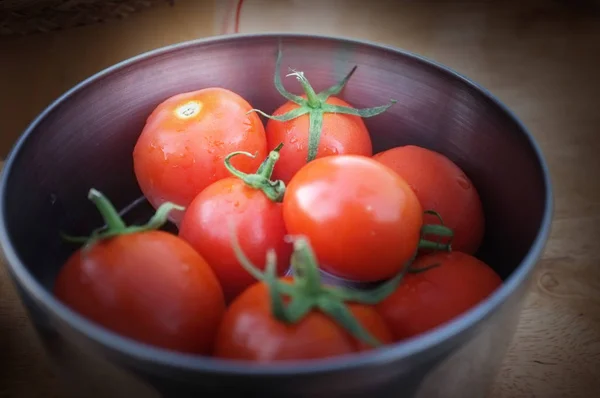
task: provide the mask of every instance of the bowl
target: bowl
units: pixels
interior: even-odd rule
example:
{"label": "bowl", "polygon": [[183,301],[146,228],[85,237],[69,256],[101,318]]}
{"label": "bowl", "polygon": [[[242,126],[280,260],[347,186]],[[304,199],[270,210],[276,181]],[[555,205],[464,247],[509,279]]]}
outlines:
{"label": "bowl", "polygon": [[[215,396],[229,393],[275,397],[485,397],[515,330],[520,308],[533,270],[548,237],[552,211],[551,188],[546,164],[533,137],[511,112],[487,91],[446,67],[395,48],[349,39],[297,34],[262,34],[226,36],[183,43],[146,53],[109,68],[80,83],[49,106],[25,131],[6,161],[0,188],[0,239],[12,278],[54,366],[74,396],[127,397],[178,397]],[[191,356],[151,347],[115,334],[79,316],[55,299],[50,291],[58,269],[74,248],[60,240],[59,231],[85,234],[102,222],[85,196],[91,186],[105,192],[130,221],[147,218],[151,211],[136,183],[132,165],[132,149],[150,111],[170,95],[211,86],[221,86],[241,94],[255,107],[272,112],[283,100],[272,85],[278,44],[283,48],[283,65],[304,71],[317,90],[330,86],[357,64],[358,68],[342,96],[356,107],[368,107],[387,103],[392,98],[399,101],[385,113],[365,121],[372,134],[374,152],[405,144],[421,145],[443,153],[459,165],[470,177],[480,193],[488,225],[479,256],[502,276],[504,284],[485,301],[453,320],[423,335],[369,352],[324,360],[260,365]],[[289,79],[285,83],[290,91],[299,92],[298,83]]]}

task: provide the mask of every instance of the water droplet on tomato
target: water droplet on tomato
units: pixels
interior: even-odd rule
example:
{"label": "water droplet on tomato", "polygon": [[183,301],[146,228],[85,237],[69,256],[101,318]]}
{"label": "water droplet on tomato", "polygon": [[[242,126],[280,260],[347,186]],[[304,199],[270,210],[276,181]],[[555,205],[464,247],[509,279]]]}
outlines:
{"label": "water droplet on tomato", "polygon": [[471,185],[469,181],[465,175],[461,175],[457,178],[457,182],[463,189],[467,190],[471,188]]}
{"label": "water droplet on tomato", "polygon": [[297,142],[298,140],[296,136],[291,136],[289,140],[290,144],[293,144]]}

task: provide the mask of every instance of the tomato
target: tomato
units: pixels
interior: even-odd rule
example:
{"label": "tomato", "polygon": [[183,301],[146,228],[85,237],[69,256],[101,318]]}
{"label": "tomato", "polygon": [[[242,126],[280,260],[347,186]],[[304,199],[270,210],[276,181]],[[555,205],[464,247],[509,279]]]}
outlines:
{"label": "tomato", "polygon": [[[165,202],[172,202],[186,207],[195,196],[211,183],[230,175],[223,164],[224,157],[234,151],[245,151],[256,154],[256,158],[242,157],[235,159],[234,166],[244,172],[253,172],[260,164],[260,160],[267,156],[267,146],[264,128],[260,119],[255,113],[248,113],[251,109],[250,104],[237,94],[222,88],[209,88],[176,95],[159,104],[149,117],[133,151],[134,170],[139,185],[143,193],[152,205],[156,208]],[[170,218],[178,224],[184,214],[180,212],[173,212]]]}
{"label": "tomato", "polygon": [[268,249],[274,249],[278,259],[277,269],[280,276],[289,268],[289,261],[293,246],[284,240],[286,230],[283,219],[281,200],[284,187],[282,183],[277,189],[277,184],[269,180],[275,162],[279,157],[277,148],[270,155],[263,170],[251,175],[247,175],[232,168],[228,161],[234,156],[227,156],[228,167],[236,175],[218,181],[210,185],[197,196],[188,207],[180,226],[179,236],[191,244],[208,262],[215,272],[224,290],[228,302],[256,281],[240,264],[231,246],[230,235],[231,222],[238,229],[244,231],[241,237],[241,246],[253,263],[263,263]]}
{"label": "tomato", "polygon": [[376,281],[392,277],[400,271],[405,263],[413,257],[419,243],[423,218],[422,209],[417,198],[409,185],[392,170],[371,158],[353,155],[340,155],[317,159],[306,165],[295,175],[288,185],[283,202],[283,216],[288,233],[292,235],[304,235],[309,239],[323,269],[343,278],[359,281]]}
{"label": "tomato", "polygon": [[[332,319],[320,311],[312,311],[297,324],[288,325],[274,318],[272,313],[268,286],[261,282],[253,285],[241,294],[229,307],[222,321],[216,341],[214,355],[221,358],[250,360],[260,362],[268,362],[278,360],[299,360],[324,358],[372,349],[371,347],[353,337]],[[372,306],[358,304],[350,304],[349,309],[356,318],[371,334],[384,343],[389,343],[393,340],[387,326],[381,317]]]}
{"label": "tomato", "polygon": [[116,211],[103,207],[112,213],[108,232],[103,232],[105,238],[92,240],[90,244],[72,254],[60,271],[54,285],[54,293],[62,302],[81,315],[115,332],[143,343],[181,352],[200,354],[210,354],[218,327],[225,310],[225,305],[222,290],[215,275],[204,259],[189,245],[181,239],[166,232],[136,227],[129,228],[117,224],[119,220]]}
{"label": "tomato", "polygon": [[[436,152],[416,146],[409,145],[395,148],[376,154],[373,158],[397,172],[412,187],[424,210],[433,210],[440,215],[445,225],[453,230],[452,249],[472,254],[476,252],[482,241],[484,233],[484,216],[482,204],[476,189],[470,180],[460,168],[445,156]],[[431,215],[426,215],[424,221],[428,224],[439,224],[439,219]]]}
{"label": "tomato", "polygon": [[277,59],[275,79],[275,87],[288,101],[282,105],[271,116],[263,114],[269,118],[266,127],[266,132],[269,150],[283,142],[282,159],[276,166],[273,177],[288,183],[296,172],[305,164],[315,159],[330,155],[349,154],[372,156],[372,145],[368,130],[361,118],[376,116],[388,109],[394,101],[387,105],[368,109],[355,109],[347,102],[335,96],[342,90],[354,72],[356,67],[341,81],[332,87],[317,94],[302,72],[293,72],[287,76],[296,76],[306,94],[301,96],[295,95],[286,91],[281,82],[280,75],[281,51]]}
{"label": "tomato", "polygon": [[[339,113],[323,113],[322,118],[322,129],[318,147],[315,158],[319,158],[331,155],[352,154],[368,156],[372,156],[372,145],[368,130],[360,117]],[[272,119],[267,122],[266,129],[268,147],[272,148],[281,142],[285,143],[282,152],[282,161],[275,166],[274,178],[280,179],[287,183],[302,166],[307,163],[308,153],[310,147],[309,120],[310,116],[306,114],[286,122],[281,122]],[[278,108],[272,115],[280,116],[301,106],[290,101]],[[351,107],[348,103],[338,98],[330,97],[325,103],[336,106]]]}
{"label": "tomato", "polygon": [[248,360],[260,362],[269,362],[281,360],[300,360],[324,358],[372,349],[392,341],[392,334],[374,306],[368,304],[379,302],[388,294],[384,291],[374,292],[359,292],[339,287],[329,287],[321,282],[316,258],[306,237],[297,237],[294,243],[294,251],[292,257],[293,277],[276,279],[274,272],[276,257],[271,251],[268,257],[265,272],[261,273],[243,253],[237,241],[233,245],[236,255],[244,268],[261,280],[250,287],[233,301],[224,316],[218,332],[213,355],[222,358]]}
{"label": "tomato", "polygon": [[441,252],[421,256],[413,263],[412,268],[417,269],[434,265],[431,269],[416,273],[408,273],[394,293],[388,297],[377,306],[380,313],[385,319],[393,333],[396,340],[402,340],[423,333],[451,320],[481,302],[499,287],[502,283],[500,277],[487,265],[469,254],[455,251],[449,253]]}

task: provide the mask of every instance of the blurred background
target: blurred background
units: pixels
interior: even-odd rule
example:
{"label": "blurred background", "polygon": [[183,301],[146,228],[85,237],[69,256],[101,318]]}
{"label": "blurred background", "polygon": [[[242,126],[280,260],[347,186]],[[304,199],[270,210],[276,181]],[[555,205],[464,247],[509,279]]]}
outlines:
{"label": "blurred background", "polygon": [[[596,374],[600,357],[600,302],[600,275],[596,270],[600,254],[595,236],[600,236],[600,191],[596,182],[600,165],[600,79],[597,74],[600,63],[600,1],[523,0],[519,1],[412,1],[316,0],[173,0],[104,1],[0,0],[0,163],[23,130],[42,109],[75,84],[110,65],[146,51],[187,40],[223,34],[282,31],[337,35],[370,40],[412,51],[447,65],[481,84],[507,104],[532,131],[547,158],[555,186],[556,204],[554,230],[523,313],[519,332],[493,391],[493,397],[583,397],[600,388]],[[46,363],[3,267],[0,269],[0,397],[62,397],[53,375]]]}

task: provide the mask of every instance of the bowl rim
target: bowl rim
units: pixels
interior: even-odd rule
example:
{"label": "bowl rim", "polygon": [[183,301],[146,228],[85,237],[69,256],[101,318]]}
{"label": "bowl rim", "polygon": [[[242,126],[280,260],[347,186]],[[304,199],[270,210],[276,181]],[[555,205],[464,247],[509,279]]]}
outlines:
{"label": "bowl rim", "polygon": [[[352,370],[413,357],[424,354],[459,336],[473,327],[503,304],[528,278],[542,254],[550,233],[554,203],[549,170],[540,147],[531,133],[510,109],[486,89],[449,67],[420,55],[393,46],[366,40],[331,35],[269,32],[263,33],[231,34],[184,41],[145,52],[117,63],[100,71],[81,81],[52,102],[29,124],[16,142],[5,160],[0,183],[0,247],[4,252],[8,269],[17,284],[34,299],[44,311],[56,317],[97,344],[128,359],[133,359],[154,366],[183,369],[197,372],[263,376],[294,376]],[[242,41],[251,39],[314,40],[369,47],[385,52],[398,54],[433,68],[460,81],[484,96],[514,122],[524,135],[532,149],[542,173],[545,193],[545,200],[542,220],[535,239],[522,261],[497,290],[484,301],[447,323],[415,337],[377,349],[330,358],[306,361],[283,361],[272,364],[259,364],[179,353],[141,343],[113,332],[86,319],[63,304],[41,285],[20,260],[9,237],[6,222],[6,201],[8,181],[15,162],[24,146],[42,120],[71,96],[102,78],[138,62],[178,50],[210,44]]]}

